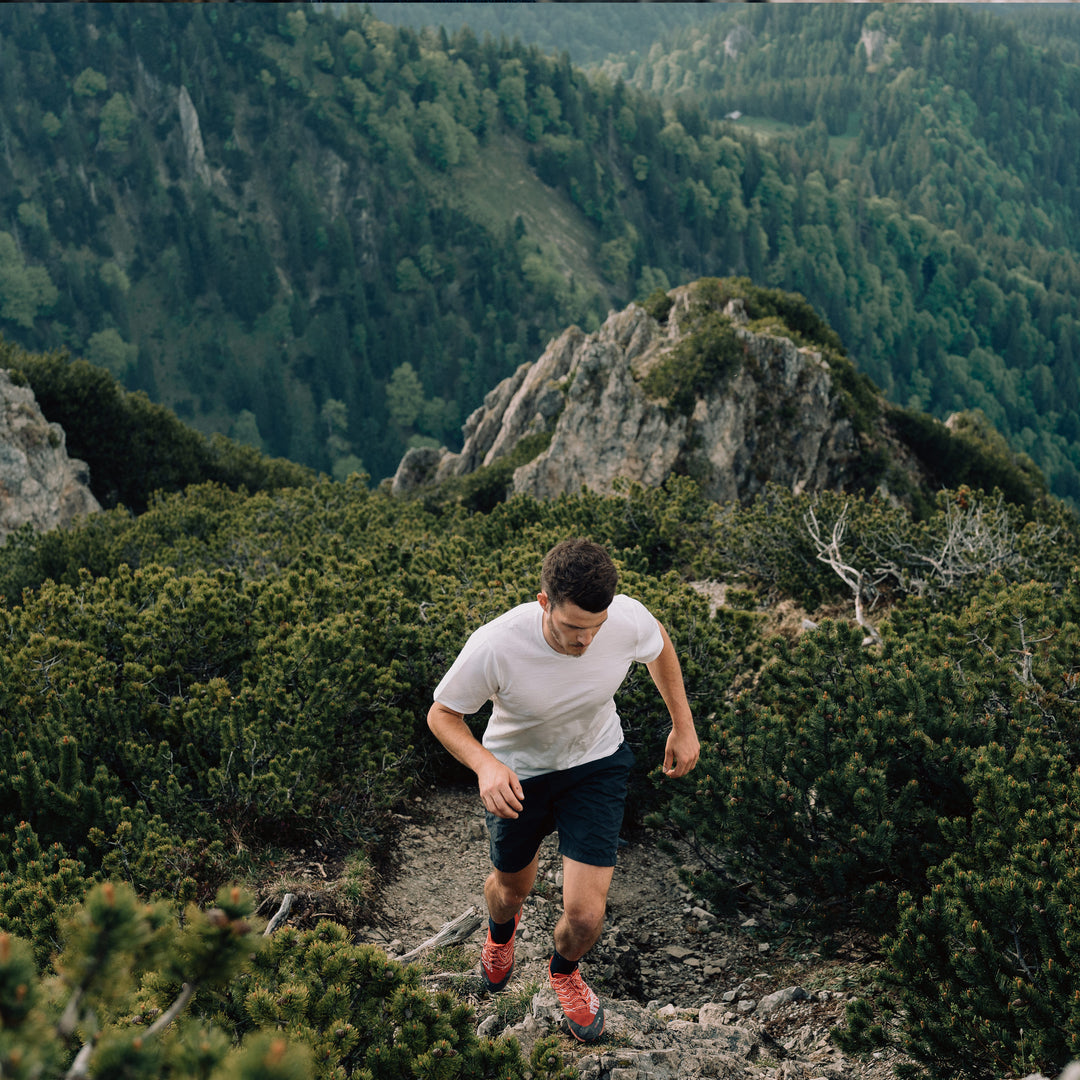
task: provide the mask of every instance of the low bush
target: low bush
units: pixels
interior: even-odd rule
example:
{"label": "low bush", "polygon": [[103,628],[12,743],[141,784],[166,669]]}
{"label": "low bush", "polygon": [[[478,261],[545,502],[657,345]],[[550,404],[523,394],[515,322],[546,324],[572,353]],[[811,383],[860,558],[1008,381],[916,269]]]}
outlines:
{"label": "low bush", "polygon": [[0,933],[0,1074],[17,1080],[64,1075],[103,1080],[153,1080],[164,1075],[179,1080],[363,1080],[476,1078],[570,1080],[551,1039],[541,1040],[525,1060],[516,1041],[477,1038],[473,1011],[447,993],[431,994],[419,986],[417,969],[396,964],[374,947],[351,944],[344,928],[325,920],[305,933],[286,928],[268,939],[255,933],[251,899],[234,888],[223,889],[210,909],[189,905],[180,921],[165,904],[146,905],[126,885],[96,885],[64,922],[55,979],[40,979],[30,946],[7,933]]}

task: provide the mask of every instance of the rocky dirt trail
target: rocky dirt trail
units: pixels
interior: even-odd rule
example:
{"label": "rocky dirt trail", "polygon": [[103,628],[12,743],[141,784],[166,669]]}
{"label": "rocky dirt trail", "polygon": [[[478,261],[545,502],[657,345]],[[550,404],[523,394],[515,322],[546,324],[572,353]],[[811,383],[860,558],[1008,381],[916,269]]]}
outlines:
{"label": "rocky dirt trail", "polygon": [[[427,986],[452,990],[474,1006],[482,1034],[516,1036],[526,1049],[537,1039],[558,1032],[566,1055],[586,1080],[682,1080],[705,1077],[738,1080],[882,1080],[893,1075],[888,1054],[859,1059],[844,1056],[829,1040],[829,1030],[843,1023],[845,1003],[868,984],[869,953],[855,944],[826,959],[804,943],[800,950],[766,932],[754,917],[716,918],[681,884],[674,859],[657,849],[655,836],[645,829],[622,847],[612,886],[604,935],[581,966],[586,978],[600,994],[608,1016],[601,1041],[585,1047],[567,1033],[545,974],[553,927],[560,911],[560,859],[550,836],[541,851],[540,879],[522,914],[513,980],[503,993],[491,997],[483,991],[477,972],[483,927],[458,945],[424,952],[413,960],[423,966]],[[356,935],[399,956],[431,938],[448,922],[473,907],[486,919],[481,888],[490,868],[482,809],[474,787],[426,791],[403,818],[394,877],[385,884],[375,916]]]}

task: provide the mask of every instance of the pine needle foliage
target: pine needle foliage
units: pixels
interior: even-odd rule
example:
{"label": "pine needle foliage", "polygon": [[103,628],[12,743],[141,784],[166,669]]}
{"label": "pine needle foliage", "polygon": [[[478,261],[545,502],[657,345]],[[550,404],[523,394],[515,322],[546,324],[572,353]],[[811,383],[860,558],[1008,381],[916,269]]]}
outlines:
{"label": "pine needle foliage", "polygon": [[[204,991],[230,983],[261,944],[248,921],[252,900],[235,889],[223,889],[211,909],[187,908],[182,926],[166,904],[144,905],[129,887],[103,883],[92,890],[64,922],[63,947],[55,963],[58,976],[43,981],[34,969],[30,946],[6,933],[0,935],[0,1071],[18,1080],[66,1076],[139,1080],[168,1076],[193,1080],[239,1080],[240,1076],[270,1080],[297,1080],[309,1074],[309,1053],[303,1045],[290,1046],[275,1033],[256,1033],[239,1048],[226,1032],[199,1019],[186,1007]],[[152,972],[173,990],[167,1009],[153,1008],[148,1015],[131,1015],[141,981]]]}
{"label": "pine needle foliage", "polygon": [[145,905],[128,886],[96,885],[65,921],[56,977],[42,980],[28,943],[0,932],[0,1071],[18,1080],[78,1075],[89,1080],[155,1080],[165,1075],[178,1080],[389,1080],[408,1076],[417,1080],[524,1080],[571,1080],[554,1039],[540,1040],[527,1061],[515,1041],[477,1038],[473,1010],[446,992],[431,994],[420,987],[418,969],[391,962],[378,948],[351,944],[346,929],[325,920],[305,933],[287,928],[268,938],[255,932],[251,898],[234,888],[222,889],[211,908],[188,907],[181,922],[166,904]]}
{"label": "pine needle foliage", "polygon": [[[685,324],[690,333],[645,378],[642,385],[651,396],[666,399],[670,413],[684,416],[692,410],[695,399],[716,390],[737,373],[746,358],[746,349],[726,308],[732,300],[740,301],[753,330],[785,336],[797,343],[827,350],[837,372],[837,383],[853,415],[859,413],[858,431],[869,429],[869,418],[880,410],[870,381],[858,374],[845,356],[841,340],[801,296],[756,286],[747,278],[704,278],[695,283],[689,318]],[[645,309],[662,324],[667,319],[671,302],[664,295],[651,295],[645,302]]]}
{"label": "pine needle foliage", "polygon": [[[433,688],[473,628],[537,594],[541,555],[560,537],[585,536],[610,546],[626,591],[647,603],[674,638],[704,746],[697,770],[675,784],[657,775],[670,718],[646,673],[634,670],[617,702],[636,756],[631,826],[650,813],[697,849],[687,877],[721,911],[794,893],[803,901],[792,915],[813,931],[854,923],[880,937],[886,961],[878,1004],[852,1007],[849,1043],[897,1041],[929,1075],[991,1075],[1024,1065],[1052,1068],[1077,1051],[1075,1005],[1063,971],[1075,970],[1076,769],[1080,766],[1080,550],[1074,518],[1036,490],[1018,500],[965,487],[928,494],[917,517],[885,497],[767,490],[749,507],[710,504],[685,477],[651,490],[629,485],[606,497],[584,492],[547,502],[505,495],[498,478],[442,498],[397,500],[357,479],[239,490],[220,480],[152,494],[140,514],[115,506],[66,531],[14,534],[0,552],[0,1034],[4,1076],[60,1075],[92,1037],[95,1075],[203,1077],[562,1076],[559,1053],[543,1047],[526,1063],[513,1044],[476,1039],[469,1011],[450,995],[424,995],[416,974],[349,940],[348,928],[330,923],[281,929],[259,950],[239,928],[250,912],[223,885],[256,877],[267,859],[317,840],[346,858],[377,861],[394,841],[394,814],[415,785],[461,776],[424,725]],[[878,636],[853,623],[851,589],[813,539],[809,519],[838,539],[835,556],[871,583],[861,599]],[[748,293],[758,319],[779,319],[813,341],[822,331],[800,308]],[[76,985],[102,1026],[48,1039]],[[180,1022],[146,1037],[192,979],[199,985]],[[805,611],[811,629],[770,630],[775,602]],[[236,929],[236,967],[225,963],[215,919]],[[727,590],[715,610],[694,582]],[[130,978],[107,974],[128,955]]]}

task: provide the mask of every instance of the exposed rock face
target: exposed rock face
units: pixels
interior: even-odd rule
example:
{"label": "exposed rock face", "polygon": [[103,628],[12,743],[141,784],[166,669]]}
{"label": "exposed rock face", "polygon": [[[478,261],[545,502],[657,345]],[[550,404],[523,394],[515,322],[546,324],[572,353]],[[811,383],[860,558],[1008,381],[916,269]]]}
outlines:
{"label": "exposed rock face", "polygon": [[732,29],[724,39],[724,51],[726,56],[730,58],[737,58],[739,54],[745,51],[753,39],[753,35],[747,27],[741,25]]}
{"label": "exposed rock face", "polygon": [[698,394],[691,410],[675,410],[665,399],[650,396],[645,387],[648,374],[689,335],[695,284],[669,292],[673,304],[664,326],[636,304],[610,316],[598,332],[587,335],[574,326],[550,343],[542,356],[496,386],[466,422],[462,452],[410,450],[400,465],[391,489],[398,494],[468,473],[507,454],[529,433],[551,431],[549,448],[513,473],[512,491],[547,499],[586,488],[609,494],[619,479],[654,486],[676,473],[694,476],[708,499],[748,501],[771,480],[795,490],[844,489],[854,476],[860,450],[858,438],[844,410],[827,361],[814,349],[796,347],[788,338],[750,332],[741,300],[730,300],[725,311],[744,352],[737,370],[714,389]]}
{"label": "exposed rock face", "polygon": [[864,49],[868,62],[873,63],[881,58],[887,42],[887,34],[881,29],[874,30],[864,26],[861,34],[859,43]]}
{"label": "exposed rock face", "polygon": [[191,173],[208,186],[211,182],[211,173],[207,163],[198,114],[186,86],[181,85],[178,92],[178,104],[183,142],[188,165]]}
{"label": "exposed rock face", "polygon": [[0,543],[12,532],[27,522],[42,531],[69,524],[76,518],[101,509],[88,484],[88,469],[83,462],[68,457],[64,430],[57,424],[48,422],[43,416],[31,390],[14,384],[6,371],[0,370]]}

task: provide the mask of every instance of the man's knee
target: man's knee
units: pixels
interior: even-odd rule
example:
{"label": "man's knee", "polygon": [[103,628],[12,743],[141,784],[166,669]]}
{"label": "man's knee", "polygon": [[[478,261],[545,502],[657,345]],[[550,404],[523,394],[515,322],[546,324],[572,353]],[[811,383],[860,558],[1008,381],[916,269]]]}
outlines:
{"label": "man's knee", "polygon": [[491,887],[491,893],[502,905],[516,908],[521,906],[529,894],[529,890],[501,881],[493,876]]}
{"label": "man's knee", "polygon": [[596,933],[602,926],[606,911],[606,898],[588,897],[564,897],[564,916],[568,925],[577,936],[589,936]]}

